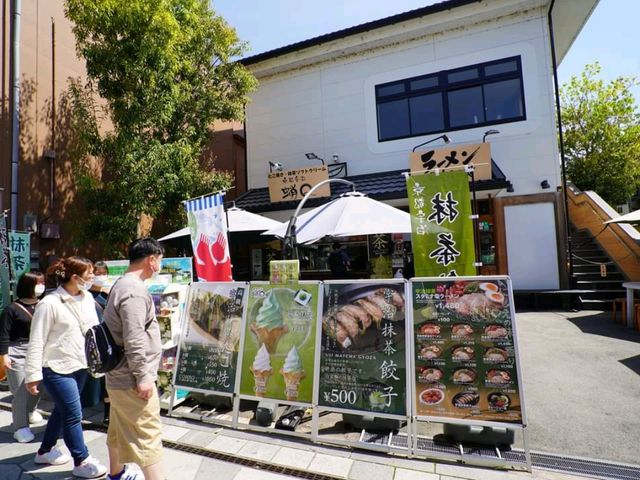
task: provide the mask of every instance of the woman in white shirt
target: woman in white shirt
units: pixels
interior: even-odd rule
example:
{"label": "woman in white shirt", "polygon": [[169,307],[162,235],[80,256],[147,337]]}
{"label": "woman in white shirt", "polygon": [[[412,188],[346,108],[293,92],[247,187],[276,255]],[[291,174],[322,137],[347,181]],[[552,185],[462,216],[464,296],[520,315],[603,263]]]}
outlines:
{"label": "woman in white shirt", "polygon": [[26,387],[31,394],[36,395],[41,381],[55,404],[46,428],[42,443],[35,457],[35,463],[61,465],[72,459],[55,446],[61,434],[74,462],[73,476],[85,478],[95,478],[103,476],[107,471],[106,467],[90,456],[84,440],[81,423],[82,415],[80,393],[87,377],[87,366],[84,350],[84,334],[88,328],[98,323],[93,297],[88,291],[93,281],[93,265],[90,260],[80,257],[70,257],[56,261],[47,271],[47,275],[55,276],[59,285],[57,289],[43,298],[36,308],[33,316],[25,365]]}

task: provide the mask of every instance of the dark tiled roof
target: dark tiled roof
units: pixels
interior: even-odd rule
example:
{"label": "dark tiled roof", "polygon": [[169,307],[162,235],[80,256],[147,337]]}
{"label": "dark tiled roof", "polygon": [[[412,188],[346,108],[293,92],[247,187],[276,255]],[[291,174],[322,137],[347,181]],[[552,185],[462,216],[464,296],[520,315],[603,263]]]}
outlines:
{"label": "dark tiled roof", "polygon": [[[354,182],[357,191],[377,200],[407,199],[406,181],[403,173],[409,170],[396,170],[394,171],[380,172],[346,177],[349,181]],[[274,203],[270,201],[268,188],[252,188],[235,200],[235,206],[255,213],[295,209],[298,205],[299,201],[278,202]],[[497,165],[492,160],[492,180],[483,180],[476,182],[476,191],[483,191],[509,188],[511,184]],[[350,186],[339,183],[330,184],[332,200],[340,195],[351,190]],[[329,200],[325,198],[311,198],[305,203],[305,207],[314,207],[325,203]]]}
{"label": "dark tiled roof", "polygon": [[343,38],[413,19],[474,3],[478,3],[482,0],[447,0],[435,4],[387,17],[316,37],[258,54],[242,59],[240,62],[245,65],[255,64],[265,60],[308,48],[335,40]]}

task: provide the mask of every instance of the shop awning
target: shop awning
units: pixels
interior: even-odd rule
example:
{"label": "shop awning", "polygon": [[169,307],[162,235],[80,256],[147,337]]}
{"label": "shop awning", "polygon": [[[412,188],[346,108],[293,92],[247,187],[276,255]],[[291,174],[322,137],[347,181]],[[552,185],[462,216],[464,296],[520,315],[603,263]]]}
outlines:
{"label": "shop awning", "polygon": [[[409,170],[395,170],[345,177],[355,184],[355,189],[371,198],[378,200],[407,199],[406,181],[403,173]],[[265,212],[295,209],[299,202],[295,201],[270,203],[268,187],[250,189],[235,200],[236,206],[252,212]],[[507,189],[512,185],[492,159],[492,179],[476,181],[476,192]],[[335,183],[331,185],[331,200],[351,190],[349,186]],[[312,198],[306,202],[305,207],[315,207],[328,202],[328,198]]]}

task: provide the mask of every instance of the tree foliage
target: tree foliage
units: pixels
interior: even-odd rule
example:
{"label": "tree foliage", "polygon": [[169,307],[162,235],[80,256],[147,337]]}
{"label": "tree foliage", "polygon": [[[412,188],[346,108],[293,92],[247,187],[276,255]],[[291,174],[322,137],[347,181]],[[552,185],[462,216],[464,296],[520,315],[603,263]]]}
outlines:
{"label": "tree foliage", "polygon": [[246,50],[233,29],[210,9],[206,0],[65,0],[66,14],[72,22],[78,54],[86,60],[88,82],[72,81],[68,91],[73,105],[73,129],[79,140],[76,153],[78,190],[88,212],[83,230],[86,236],[116,250],[136,236],[140,218],[144,214],[154,217],[175,218],[181,201],[187,198],[229,187],[231,175],[215,170],[212,159],[203,159],[202,152],[210,139],[213,120],[242,120],[249,92],[255,88],[256,80],[242,65],[234,61]]}
{"label": "tree foliage", "polygon": [[599,63],[587,65],[579,77],[574,76],[561,89],[562,120],[564,132],[564,142],[567,165],[567,177],[582,190],[593,190],[611,204],[615,205],[624,203],[640,188],[640,118],[634,97],[629,89],[638,83],[635,78],[621,77],[606,84],[598,76],[601,70]]}

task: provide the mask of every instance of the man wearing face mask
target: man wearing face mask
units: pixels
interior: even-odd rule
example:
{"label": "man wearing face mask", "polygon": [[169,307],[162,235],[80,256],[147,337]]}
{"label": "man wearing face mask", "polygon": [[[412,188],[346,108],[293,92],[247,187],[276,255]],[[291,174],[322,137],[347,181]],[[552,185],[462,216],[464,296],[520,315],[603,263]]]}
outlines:
{"label": "man wearing face mask", "polygon": [[139,478],[136,472],[127,468],[126,463],[135,463],[141,467],[146,480],[163,480],[160,407],[156,383],[161,354],[160,330],[155,315],[155,306],[143,281],[159,273],[164,249],[154,238],[142,238],[130,243],[128,250],[130,265],[124,276],[117,280],[110,290],[107,305],[104,312],[104,320],[118,345],[123,345],[125,354],[121,365],[106,374],[106,385],[111,404],[111,412],[107,439],[110,461],[110,474],[108,478],[112,480],[132,480]]}

